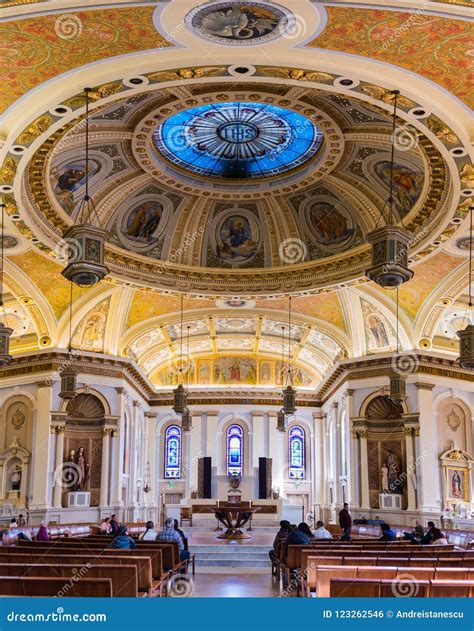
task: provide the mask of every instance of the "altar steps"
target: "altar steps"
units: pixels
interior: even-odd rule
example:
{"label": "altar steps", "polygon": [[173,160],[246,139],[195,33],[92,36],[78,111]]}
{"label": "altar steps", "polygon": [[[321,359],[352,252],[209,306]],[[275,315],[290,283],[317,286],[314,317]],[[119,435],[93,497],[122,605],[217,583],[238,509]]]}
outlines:
{"label": "altar steps", "polygon": [[269,545],[235,545],[227,544],[217,545],[191,545],[189,548],[190,552],[196,556],[196,569],[216,567],[232,568],[266,568],[270,569],[271,565],[270,559],[268,554],[269,550]]}

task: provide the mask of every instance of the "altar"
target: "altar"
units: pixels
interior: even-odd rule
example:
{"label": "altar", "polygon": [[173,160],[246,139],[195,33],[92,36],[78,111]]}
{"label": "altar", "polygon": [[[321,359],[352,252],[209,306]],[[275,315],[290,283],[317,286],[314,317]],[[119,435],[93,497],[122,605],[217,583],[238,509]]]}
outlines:
{"label": "altar", "polygon": [[[282,500],[263,499],[248,500],[248,504],[251,509],[258,509],[253,512],[252,519],[252,523],[257,526],[260,525],[278,526],[282,512]],[[193,524],[199,525],[203,525],[211,519],[215,520],[215,510],[221,505],[227,504],[227,497],[225,500],[209,499],[191,499],[182,501],[180,506],[190,507],[192,512]]]}

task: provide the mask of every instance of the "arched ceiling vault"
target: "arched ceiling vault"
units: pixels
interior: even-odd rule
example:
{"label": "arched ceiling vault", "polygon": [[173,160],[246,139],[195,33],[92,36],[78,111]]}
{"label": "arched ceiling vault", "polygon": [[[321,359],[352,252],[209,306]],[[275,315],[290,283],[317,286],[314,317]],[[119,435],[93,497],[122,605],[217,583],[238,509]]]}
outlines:
{"label": "arched ceiling vault", "polygon": [[[453,355],[456,322],[465,309],[467,212],[474,195],[471,101],[467,74],[473,31],[466,0],[385,3],[284,1],[257,9],[277,12],[259,29],[233,39],[202,27],[223,18],[196,0],[175,0],[150,4],[129,1],[82,3],[67,1],[8,0],[0,4],[0,32],[4,55],[0,63],[0,193],[7,203],[7,285],[11,293],[7,305],[19,323],[13,353],[49,346],[68,346],[69,285],[61,275],[65,253],[61,232],[75,220],[78,199],[83,195],[84,86],[93,87],[90,188],[110,238],[105,251],[111,275],[94,289],[73,292],[73,344],[88,351],[132,356],[158,387],[173,380],[180,351],[176,335],[181,293],[186,293],[185,318],[198,328],[190,336],[193,379],[225,384],[232,369],[232,359],[241,356],[246,372],[243,383],[269,384],[278,382],[279,329],[286,320],[287,294],[293,294],[294,332],[290,349],[301,383],[313,387],[341,356],[356,357],[394,349],[394,296],[365,280],[369,257],[365,234],[386,220],[387,172],[391,141],[392,88],[400,88],[396,161],[396,216],[413,234],[410,255],[415,277],[400,289],[402,347],[431,348]],[[245,179],[217,172],[218,159],[198,173],[165,134],[166,124],[185,113],[197,130],[205,115],[228,152],[232,148],[215,111],[234,116],[235,104],[258,117],[260,127],[246,126],[254,142],[278,121],[299,136],[301,152],[290,169],[280,167],[287,159]],[[291,134],[282,132],[275,142],[285,147]],[[294,26],[285,32],[285,18]]]}

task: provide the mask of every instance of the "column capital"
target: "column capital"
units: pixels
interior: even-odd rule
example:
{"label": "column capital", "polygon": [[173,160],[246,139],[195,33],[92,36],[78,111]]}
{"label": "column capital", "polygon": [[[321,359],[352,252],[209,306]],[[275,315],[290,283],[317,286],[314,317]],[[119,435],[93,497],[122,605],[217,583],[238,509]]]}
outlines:
{"label": "column capital", "polygon": [[432,390],[435,388],[435,384],[433,384],[425,382],[416,382],[415,385],[418,390]]}
{"label": "column capital", "polygon": [[360,430],[353,431],[353,437],[357,439],[367,439],[369,434],[369,433],[367,429],[358,429]]}
{"label": "column capital", "polygon": [[59,382],[59,379],[50,379],[46,380],[40,381],[35,382],[35,386],[36,385],[38,389],[49,388],[53,388],[51,387],[55,384],[53,383]]}

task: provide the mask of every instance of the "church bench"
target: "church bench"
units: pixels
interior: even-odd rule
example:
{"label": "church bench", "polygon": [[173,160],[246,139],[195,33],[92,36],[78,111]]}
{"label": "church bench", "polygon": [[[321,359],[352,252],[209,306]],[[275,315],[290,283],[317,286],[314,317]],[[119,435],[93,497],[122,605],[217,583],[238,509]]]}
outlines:
{"label": "church bench", "polygon": [[50,550],[44,553],[30,552],[20,553],[8,553],[0,552],[0,563],[17,564],[27,564],[31,565],[40,564],[58,565],[63,564],[73,564],[85,567],[89,563],[96,565],[135,565],[137,570],[138,590],[142,593],[151,594],[153,590],[153,581],[150,558],[146,556],[136,555],[100,555],[80,554],[56,552]]}
{"label": "church bench", "polygon": [[[56,597],[63,590],[64,586],[64,578],[50,577],[24,577],[0,576],[0,596]],[[72,583],[70,589],[63,595],[66,597],[112,597],[112,583],[110,578],[81,578]]]}
{"label": "church bench", "polygon": [[446,568],[410,566],[409,570],[405,567],[390,567],[350,565],[344,566],[331,565],[317,566],[310,565],[308,571],[305,583],[305,593],[309,596],[311,592],[316,592],[317,597],[329,597],[330,587],[330,579],[335,578],[351,578],[384,579],[396,580],[397,584],[394,588],[394,597],[398,594],[410,593],[409,587],[411,583],[411,577],[416,580],[437,580],[441,579],[449,581],[464,580],[474,580],[474,569],[460,568]]}
{"label": "church bench", "polygon": [[[385,579],[371,579],[357,578],[353,579],[335,578],[330,578],[330,597],[393,597],[395,588],[393,580]],[[411,597],[438,597],[451,598],[455,597],[466,598],[470,598],[474,596],[474,581],[470,580],[424,580],[420,579],[413,583],[411,588],[413,593]]]}
{"label": "church bench", "polygon": [[7,576],[60,577],[64,578],[63,584],[69,587],[71,578],[74,577],[74,582],[79,578],[110,578],[112,583],[112,596],[117,597],[137,597],[139,594],[138,590],[137,569],[135,565],[97,565],[67,564],[60,563],[55,565],[47,564],[35,564],[0,564],[0,576]]}

